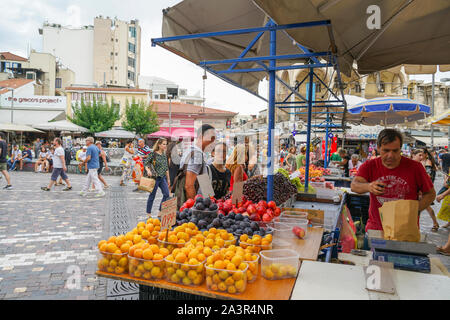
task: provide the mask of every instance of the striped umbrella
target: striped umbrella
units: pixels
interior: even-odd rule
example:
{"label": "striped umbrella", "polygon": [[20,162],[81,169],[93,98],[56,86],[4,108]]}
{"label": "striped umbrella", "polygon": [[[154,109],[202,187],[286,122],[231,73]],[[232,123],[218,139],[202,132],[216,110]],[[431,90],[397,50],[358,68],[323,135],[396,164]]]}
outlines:
{"label": "striped umbrella", "polygon": [[349,113],[347,119],[352,122],[357,122],[362,124],[371,126],[378,125],[385,125],[383,126],[412,122],[424,119],[431,114],[431,108],[428,106],[406,98],[400,97],[384,97],[367,100],[359,103],[347,109]]}

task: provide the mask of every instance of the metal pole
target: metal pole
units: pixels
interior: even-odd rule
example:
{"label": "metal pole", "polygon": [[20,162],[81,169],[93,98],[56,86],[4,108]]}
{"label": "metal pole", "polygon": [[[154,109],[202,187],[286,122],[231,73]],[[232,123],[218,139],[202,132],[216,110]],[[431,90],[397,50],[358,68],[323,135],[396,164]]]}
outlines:
{"label": "metal pole", "polygon": [[328,128],[329,122],[329,114],[327,109],[326,131],[325,144],[324,162],[324,168],[327,168],[328,164],[327,158],[328,152],[328,139],[329,130],[328,132],[329,126]]}
{"label": "metal pole", "polygon": [[[432,112],[431,117],[434,117],[434,107],[435,87],[435,75],[433,72],[432,77]],[[432,123],[431,126],[431,148],[434,149],[434,131]]]}
{"label": "metal pole", "polygon": [[313,91],[313,68],[310,68],[309,76],[308,105],[308,110],[307,131],[307,138],[306,153],[305,174],[305,191],[308,192],[309,180],[309,176],[310,154],[310,148],[311,126],[312,111]]}
{"label": "metal pole", "polygon": [[169,133],[171,136],[171,99],[169,96]]}
{"label": "metal pole", "polygon": [[[274,171],[274,140],[275,110],[275,83],[276,79],[275,74],[275,70],[271,69],[269,72],[269,93],[268,116],[268,155],[267,188],[267,201],[273,200],[273,185],[274,179],[273,175]],[[270,30],[270,56],[276,56],[276,30]],[[269,63],[270,68],[274,68],[276,65],[276,60],[271,59]],[[271,23],[272,27],[274,24],[272,21]]]}
{"label": "metal pole", "polygon": [[14,98],[14,89],[13,89],[9,91],[13,92],[12,93],[11,108],[11,125],[13,122],[13,114]]}

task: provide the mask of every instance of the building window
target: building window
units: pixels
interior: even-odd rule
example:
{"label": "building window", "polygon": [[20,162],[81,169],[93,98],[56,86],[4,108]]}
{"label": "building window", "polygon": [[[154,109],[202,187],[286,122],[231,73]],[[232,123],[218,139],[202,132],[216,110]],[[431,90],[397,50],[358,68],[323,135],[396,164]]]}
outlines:
{"label": "building window", "polygon": [[131,71],[128,71],[128,79],[134,81],[135,79],[135,73]]}
{"label": "building window", "polygon": [[61,88],[62,86],[62,79],[60,78],[56,78],[56,80],[55,87],[57,88]]}
{"label": "building window", "polygon": [[118,53],[116,51],[115,56],[118,56]]}
{"label": "building window", "polygon": [[380,82],[378,89],[378,92],[383,93],[385,92],[385,86],[384,82]]}
{"label": "building window", "polygon": [[116,43],[118,43],[118,39],[116,39]]}
{"label": "building window", "polygon": [[132,38],[136,38],[136,28],[134,27],[129,27],[129,37]]}
{"label": "building window", "polygon": [[360,84],[356,84],[355,87],[355,92],[357,93],[361,93],[361,88]]}
{"label": "building window", "polygon": [[117,66],[116,65],[115,70],[117,70]]}
{"label": "building window", "polygon": [[26,79],[28,79],[35,80],[36,78],[36,74],[33,72],[27,72],[26,75]]}
{"label": "building window", "polygon": [[111,39],[112,43],[114,40],[112,37]]}
{"label": "building window", "polygon": [[111,56],[115,55],[113,54],[115,53],[111,52]]}
{"label": "building window", "polygon": [[113,66],[109,67],[112,69],[110,70],[113,70]]}
{"label": "building window", "polygon": [[160,99],[167,99],[166,96],[166,94],[160,94]]}
{"label": "building window", "polygon": [[157,94],[155,94],[154,97],[154,99],[159,99],[159,95]]}
{"label": "building window", "polygon": [[133,67],[131,68],[135,68],[135,59],[130,57],[128,57],[128,66]]}
{"label": "building window", "polygon": [[128,50],[133,53],[135,53],[135,45],[131,43],[128,43]]}

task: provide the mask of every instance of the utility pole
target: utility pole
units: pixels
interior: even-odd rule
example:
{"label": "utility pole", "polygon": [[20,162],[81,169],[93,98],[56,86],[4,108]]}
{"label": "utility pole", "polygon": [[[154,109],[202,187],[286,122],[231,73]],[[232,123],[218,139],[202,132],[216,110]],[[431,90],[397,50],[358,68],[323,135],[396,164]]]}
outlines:
{"label": "utility pole", "polygon": [[[450,107],[450,89],[447,89],[447,111]],[[448,143],[447,145],[449,149],[450,147],[450,125],[448,128]],[[441,78],[440,81],[445,83],[450,82],[450,78]]]}

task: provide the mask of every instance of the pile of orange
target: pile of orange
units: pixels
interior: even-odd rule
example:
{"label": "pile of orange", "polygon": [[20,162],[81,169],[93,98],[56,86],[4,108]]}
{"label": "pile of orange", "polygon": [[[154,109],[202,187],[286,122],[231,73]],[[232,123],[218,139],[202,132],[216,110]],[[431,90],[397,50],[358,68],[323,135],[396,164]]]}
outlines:
{"label": "pile of orange", "polygon": [[246,251],[244,258],[244,262],[248,264],[247,277],[248,284],[254,282],[257,278],[258,270],[259,264],[258,266],[259,256],[260,255],[251,253],[251,250],[252,249],[248,248],[244,250]]}
{"label": "pile of orange", "polygon": [[132,231],[127,234],[139,235],[149,243],[152,244],[156,244],[157,242],[157,238],[160,232],[160,221],[157,219],[151,218],[144,222],[139,222],[136,227]]}
{"label": "pile of orange", "polygon": [[163,231],[158,234],[158,239],[160,246],[164,246],[168,249],[170,253],[176,248],[181,248],[185,246],[185,244],[189,242],[191,238],[195,236],[200,233],[200,232],[195,224],[190,222],[191,223],[185,223],[181,225],[176,227],[172,230],[167,233],[167,231]]}
{"label": "pile of orange", "polygon": [[206,261],[206,280],[207,288],[214,291],[228,292],[229,294],[241,293],[245,291],[247,282],[247,278],[248,264],[244,262],[246,253],[245,250],[234,245],[231,245],[227,248],[223,248],[209,256]]}
{"label": "pile of orange", "polygon": [[129,267],[130,275],[138,278],[142,278],[148,280],[162,279],[164,275],[164,269],[165,265],[163,259],[169,255],[169,252],[167,248],[161,248],[155,244],[151,244],[144,242],[145,243],[140,243],[131,247],[129,251]]}
{"label": "pile of orange", "polygon": [[275,280],[289,278],[295,278],[297,273],[297,268],[288,264],[274,263],[267,266],[263,266],[262,269],[262,274],[266,279],[271,280]]}
{"label": "pile of orange", "polygon": [[134,240],[136,240],[136,243],[143,241],[139,236],[131,240],[127,239],[125,235],[121,235],[117,236],[112,236],[107,240],[102,240],[98,243],[98,247],[101,254],[101,256],[98,262],[98,266],[99,270],[104,271],[111,273],[122,274],[128,271],[128,260],[127,255],[129,251],[130,247],[134,245]]}
{"label": "pile of orange", "polygon": [[191,239],[190,243],[196,245],[201,242],[204,247],[211,248],[214,252],[222,248],[225,248],[235,244],[236,240],[233,234],[229,233],[225,230],[221,229],[212,228],[207,231],[200,233]]}
{"label": "pile of orange", "polygon": [[187,246],[182,248],[176,248],[164,259],[166,263],[166,276],[167,280],[174,283],[178,283],[186,285],[193,285],[198,286],[204,281],[204,266],[203,264],[206,259],[206,254],[213,254],[210,248],[195,247],[192,243]]}
{"label": "pile of orange", "polygon": [[253,235],[250,239],[247,234],[244,234],[240,236],[240,246],[245,249],[250,249],[252,253],[258,253],[262,250],[268,250],[272,249],[272,236],[271,234],[267,234],[264,238],[259,235]]}

